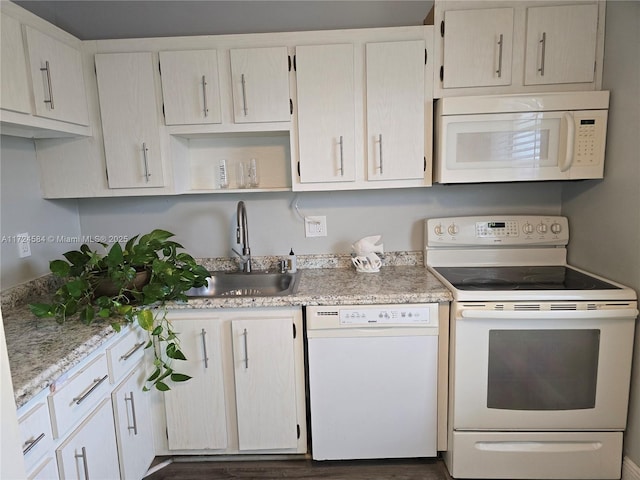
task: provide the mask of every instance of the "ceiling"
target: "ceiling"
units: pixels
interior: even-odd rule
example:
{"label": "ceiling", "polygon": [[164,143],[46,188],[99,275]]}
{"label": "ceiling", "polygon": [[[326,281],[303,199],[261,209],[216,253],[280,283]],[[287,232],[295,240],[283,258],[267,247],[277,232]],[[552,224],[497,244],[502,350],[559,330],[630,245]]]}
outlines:
{"label": "ceiling", "polygon": [[17,4],[83,40],[217,34],[257,33],[352,28],[387,27],[410,25],[421,25],[433,4],[433,0],[381,0],[375,1],[353,0],[291,0],[287,1],[255,0],[46,0],[14,0]]}

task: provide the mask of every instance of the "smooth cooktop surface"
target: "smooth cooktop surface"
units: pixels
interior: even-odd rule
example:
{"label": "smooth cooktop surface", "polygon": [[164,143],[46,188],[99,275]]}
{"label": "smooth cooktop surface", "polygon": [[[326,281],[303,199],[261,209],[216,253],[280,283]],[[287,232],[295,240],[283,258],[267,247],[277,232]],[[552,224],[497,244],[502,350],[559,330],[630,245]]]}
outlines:
{"label": "smooth cooktop surface", "polygon": [[507,290],[613,290],[620,289],[620,287],[565,266],[509,266],[487,267],[439,267],[433,268],[457,289],[462,290],[492,291]]}

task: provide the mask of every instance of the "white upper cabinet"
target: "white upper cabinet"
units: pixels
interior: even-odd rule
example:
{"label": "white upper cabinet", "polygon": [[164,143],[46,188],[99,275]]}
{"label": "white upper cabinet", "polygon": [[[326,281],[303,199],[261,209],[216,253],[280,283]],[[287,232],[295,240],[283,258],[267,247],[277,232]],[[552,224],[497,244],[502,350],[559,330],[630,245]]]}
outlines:
{"label": "white upper cabinet", "polygon": [[454,96],[564,91],[597,90],[602,89],[602,70],[604,47],[605,0],[578,0],[571,2],[528,0],[515,1],[505,0],[436,0],[434,4],[434,22],[438,33],[435,40],[437,65],[435,69],[434,98]]}
{"label": "white upper cabinet", "polygon": [[296,77],[298,112],[299,161],[300,183],[326,182],[352,182],[355,178],[355,115],[354,68],[354,48],[352,44],[302,46],[296,48]]}
{"label": "white upper cabinet", "polygon": [[165,185],[159,132],[160,124],[156,96],[154,73],[157,67],[153,60],[153,53],[141,53],[95,54],[99,99],[109,188],[135,188],[160,187]]}
{"label": "white upper cabinet", "polygon": [[413,41],[372,43],[366,44],[366,106],[367,124],[368,180],[392,180],[423,179],[425,174],[425,43],[422,39]]}
{"label": "white upper cabinet", "polygon": [[454,88],[505,85],[511,85],[511,65],[513,40],[514,8],[494,8],[496,9],[454,10],[444,12],[444,65],[443,80],[444,88]]}
{"label": "white upper cabinet", "polygon": [[29,82],[21,27],[18,21],[0,12],[1,23],[0,60],[1,64],[0,69],[1,76],[0,85],[1,89],[0,96],[0,108],[27,114],[31,113]]}
{"label": "white upper cabinet", "polygon": [[291,121],[287,47],[266,47],[264,48],[231,49],[230,53],[234,119],[235,123],[276,122],[287,122]]}
{"label": "white upper cabinet", "polygon": [[527,9],[527,24],[525,74],[525,85],[580,83],[593,83],[595,73],[598,15],[598,7],[595,3],[583,5],[572,5],[533,7]]}
{"label": "white upper cabinet", "polygon": [[206,124],[221,124],[221,112],[218,64],[218,55],[216,50],[193,50],[191,51],[161,51],[159,54],[161,69],[163,98],[164,102],[165,121],[167,125]]}
{"label": "white upper cabinet", "polygon": [[89,121],[81,55],[80,51],[52,37],[30,27],[25,27],[35,106],[35,115],[81,125],[88,125]]}

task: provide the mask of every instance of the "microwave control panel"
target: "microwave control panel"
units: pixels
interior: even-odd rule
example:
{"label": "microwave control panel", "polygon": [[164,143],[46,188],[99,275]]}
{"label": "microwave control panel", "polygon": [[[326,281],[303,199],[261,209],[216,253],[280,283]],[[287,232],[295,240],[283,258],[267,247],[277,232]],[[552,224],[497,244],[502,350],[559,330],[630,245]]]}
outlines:
{"label": "microwave control panel", "polygon": [[575,128],[574,157],[575,164],[580,165],[590,165],[599,164],[604,154],[604,143],[605,145],[604,133],[606,129],[607,118],[606,111],[579,111],[574,113]]}

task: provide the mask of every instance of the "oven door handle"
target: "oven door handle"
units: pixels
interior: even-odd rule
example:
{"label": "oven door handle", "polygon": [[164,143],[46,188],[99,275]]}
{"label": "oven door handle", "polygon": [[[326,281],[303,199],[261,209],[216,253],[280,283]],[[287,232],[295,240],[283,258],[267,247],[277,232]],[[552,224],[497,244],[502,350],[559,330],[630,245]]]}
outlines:
{"label": "oven door handle", "polygon": [[459,312],[462,319],[503,319],[507,320],[516,319],[539,319],[545,317],[549,318],[568,319],[607,319],[630,318],[636,318],[639,313],[637,309],[619,309],[579,311],[550,310],[530,311],[495,311],[469,309]]}

